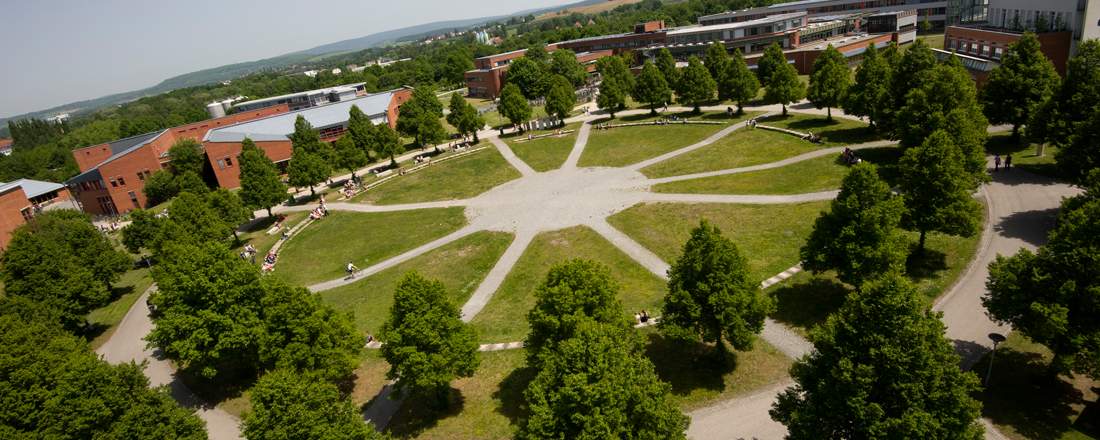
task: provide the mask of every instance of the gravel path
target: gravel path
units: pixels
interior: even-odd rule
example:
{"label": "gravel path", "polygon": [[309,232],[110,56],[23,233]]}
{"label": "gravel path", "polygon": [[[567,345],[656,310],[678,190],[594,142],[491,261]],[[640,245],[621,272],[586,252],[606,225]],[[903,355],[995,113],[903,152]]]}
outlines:
{"label": "gravel path", "polygon": [[535,174],[536,171],[519,158],[515,154],[507,144],[498,137],[495,136],[488,138],[490,141],[505,159],[510,164],[520,172],[522,176],[529,176]]}
{"label": "gravel path", "polygon": [[574,144],[574,146],[566,160],[561,167],[563,169],[575,169],[586,145],[591,131],[591,125],[588,121],[592,119],[590,116],[586,116],[585,121],[581,126]]}
{"label": "gravel path", "polygon": [[487,275],[461,309],[461,314],[463,322],[469,322],[482,310],[505,279],[524,252],[536,234],[532,231],[522,231],[517,233],[514,239]]}

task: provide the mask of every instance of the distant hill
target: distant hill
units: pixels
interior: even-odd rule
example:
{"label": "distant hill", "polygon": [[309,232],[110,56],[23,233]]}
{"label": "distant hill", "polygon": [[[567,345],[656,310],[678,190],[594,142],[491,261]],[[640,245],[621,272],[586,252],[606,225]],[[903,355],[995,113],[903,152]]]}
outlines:
{"label": "distant hill", "polygon": [[303,64],[322,55],[358,51],[416,37],[426,36],[441,31],[462,30],[482,24],[515,16],[544,13],[606,2],[608,0],[585,0],[580,2],[553,7],[525,10],[506,15],[462,20],[440,21],[371,34],[366,36],[322,45],[308,49],[270,58],[221,66],[183,74],[166,79],[152,87],[75,102],[47,109],[0,119],[0,124],[6,125],[6,120],[48,117],[59,113],[80,114],[103,107],[121,104],[142,98],[183,88],[230,80],[264,71],[283,70],[298,64]]}

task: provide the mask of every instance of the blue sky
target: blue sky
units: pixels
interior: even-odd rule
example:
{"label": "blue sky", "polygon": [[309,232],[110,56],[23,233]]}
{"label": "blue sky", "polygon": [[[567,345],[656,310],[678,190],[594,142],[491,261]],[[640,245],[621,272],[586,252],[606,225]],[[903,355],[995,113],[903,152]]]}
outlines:
{"label": "blue sky", "polygon": [[382,31],[435,21],[499,15],[539,7],[572,3],[577,0],[188,0],[0,0],[0,26],[6,44],[0,56],[0,117],[35,111],[66,103],[151,86],[171,76],[237,62],[260,59]]}

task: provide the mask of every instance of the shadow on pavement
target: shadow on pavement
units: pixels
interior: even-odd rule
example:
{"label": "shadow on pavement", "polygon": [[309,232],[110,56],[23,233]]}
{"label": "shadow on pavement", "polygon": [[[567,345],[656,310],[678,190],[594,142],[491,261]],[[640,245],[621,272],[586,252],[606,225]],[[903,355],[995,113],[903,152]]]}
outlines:
{"label": "shadow on pavement", "polygon": [[1052,208],[1043,210],[1020,211],[1001,218],[994,225],[994,230],[1004,237],[1019,239],[1035,246],[1041,246],[1047,242],[1047,232],[1053,228],[1057,219],[1059,208]]}

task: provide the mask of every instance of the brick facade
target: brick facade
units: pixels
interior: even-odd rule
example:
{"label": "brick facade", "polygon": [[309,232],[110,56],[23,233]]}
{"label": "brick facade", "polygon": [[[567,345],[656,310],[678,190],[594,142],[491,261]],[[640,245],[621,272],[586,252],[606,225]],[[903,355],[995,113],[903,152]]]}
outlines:
{"label": "brick facade", "polygon": [[0,193],[0,249],[6,248],[15,229],[27,222],[29,218],[36,214],[37,208],[41,208],[45,205],[67,201],[72,198],[67,188],[62,187],[54,193],[38,195],[32,201],[20,185],[4,185]]}
{"label": "brick facade", "polygon": [[[974,27],[948,26],[945,33],[944,49],[948,51],[955,51],[959,53],[978,58],[999,62],[1010,45],[1018,40],[1023,34],[1004,30]],[[1059,73],[1064,76],[1072,45],[1072,32],[1048,32],[1037,34],[1043,54],[1050,60]]]}

